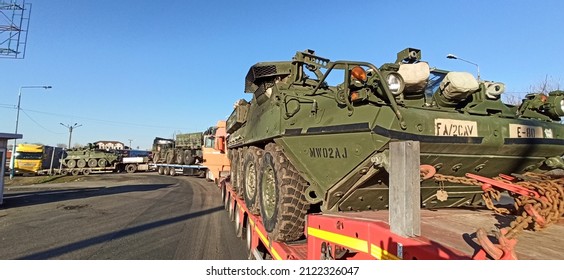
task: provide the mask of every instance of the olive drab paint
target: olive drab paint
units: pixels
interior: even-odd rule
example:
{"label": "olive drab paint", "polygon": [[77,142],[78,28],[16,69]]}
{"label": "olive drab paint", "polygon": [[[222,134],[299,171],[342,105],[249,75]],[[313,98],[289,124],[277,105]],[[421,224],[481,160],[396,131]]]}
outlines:
{"label": "olive drab paint", "polygon": [[[461,176],[467,173],[475,173],[485,176],[496,176],[501,173],[546,172],[564,163],[564,125],[559,122],[564,112],[563,91],[556,91],[543,98],[538,94],[528,95],[520,106],[507,105],[501,101],[500,94],[504,87],[502,83],[474,79],[471,74],[437,69],[422,60],[420,49],[408,48],[399,53],[396,60],[378,67],[368,62],[350,61],[334,61],[318,56],[311,50],[296,53],[291,61],[263,62],[251,66],[245,80],[245,92],[252,94],[250,101],[240,100],[235,103],[233,112],[227,121],[228,147],[231,154],[244,154],[250,146],[262,151],[271,143],[281,151],[280,162],[289,161],[291,168],[305,181],[299,193],[291,195],[278,190],[289,187],[275,181],[259,181],[258,189],[266,187],[268,183],[276,185],[277,195],[258,199],[276,199],[281,196],[288,201],[307,201],[308,205],[319,205],[320,211],[356,211],[388,208],[388,144],[392,141],[411,140],[420,142],[421,164],[433,166],[439,174]],[[433,179],[421,182],[421,206],[428,208],[468,206],[480,204],[482,191],[479,187],[449,183],[439,186]],[[306,209],[298,213],[285,213],[297,219],[281,223],[289,228],[296,223],[303,223]],[[437,190],[448,191],[448,199],[437,199]],[[242,170],[237,177],[246,178]],[[283,235],[291,231],[282,229]]]}

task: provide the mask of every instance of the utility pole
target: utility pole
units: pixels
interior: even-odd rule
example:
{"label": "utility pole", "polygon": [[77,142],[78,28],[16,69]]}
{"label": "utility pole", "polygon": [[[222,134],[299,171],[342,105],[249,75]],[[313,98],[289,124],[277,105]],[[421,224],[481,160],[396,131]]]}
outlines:
{"label": "utility pole", "polygon": [[66,148],[70,149],[71,147],[71,142],[73,129],[79,127],[83,125],[76,123],[73,125],[66,125],[62,123],[59,123],[62,125],[68,128],[69,130],[69,134],[68,147]]}
{"label": "utility pole", "polygon": [[129,143],[129,149],[132,150],[132,145],[131,147],[132,139],[128,139]]}

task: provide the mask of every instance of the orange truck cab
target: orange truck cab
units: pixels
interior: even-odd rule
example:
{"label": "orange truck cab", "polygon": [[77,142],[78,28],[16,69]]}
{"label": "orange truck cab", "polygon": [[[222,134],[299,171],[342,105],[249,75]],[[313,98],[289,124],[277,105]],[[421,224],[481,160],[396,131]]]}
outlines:
{"label": "orange truck cab", "polygon": [[221,177],[226,177],[230,171],[230,164],[226,151],[226,121],[218,121],[216,128],[209,130],[211,132],[204,135],[203,158],[203,165],[207,166],[206,178],[211,181],[218,183]]}

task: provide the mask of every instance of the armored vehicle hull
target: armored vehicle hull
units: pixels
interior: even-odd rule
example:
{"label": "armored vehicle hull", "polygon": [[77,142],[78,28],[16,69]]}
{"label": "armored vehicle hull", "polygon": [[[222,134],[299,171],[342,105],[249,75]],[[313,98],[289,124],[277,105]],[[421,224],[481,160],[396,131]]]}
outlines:
{"label": "armored vehicle hull", "polygon": [[[245,198],[250,210],[260,214],[266,229],[273,239],[285,241],[298,239],[302,235],[305,215],[310,212],[377,210],[388,208],[388,145],[391,141],[412,140],[419,141],[423,176],[421,184],[421,206],[427,208],[474,206],[481,205],[483,191],[478,185],[464,177],[467,172],[489,177],[505,174],[532,172],[544,173],[551,170],[564,168],[564,126],[559,121],[564,112],[564,92],[553,92],[537,103],[536,96],[529,96],[520,107],[503,104],[500,99],[504,84],[477,80],[467,73],[433,70],[420,59],[420,50],[408,49],[399,54],[395,63],[388,63],[379,68],[364,62],[342,61],[333,62],[314,55],[312,51],[298,52],[291,62],[260,63],[251,67],[246,82],[246,91],[254,94],[251,102],[239,101],[226,125],[230,136],[228,141],[231,163],[231,180],[239,195]],[[341,84],[329,85],[330,73],[340,71]],[[315,78],[306,76],[307,70],[314,74]]]}
{"label": "armored vehicle hull", "polygon": [[87,148],[83,149],[73,149],[67,150],[67,155],[62,161],[63,166],[71,169],[76,168],[83,168],[87,167],[91,168],[104,167],[110,166],[114,164],[119,161],[119,156],[114,152],[91,148]]}

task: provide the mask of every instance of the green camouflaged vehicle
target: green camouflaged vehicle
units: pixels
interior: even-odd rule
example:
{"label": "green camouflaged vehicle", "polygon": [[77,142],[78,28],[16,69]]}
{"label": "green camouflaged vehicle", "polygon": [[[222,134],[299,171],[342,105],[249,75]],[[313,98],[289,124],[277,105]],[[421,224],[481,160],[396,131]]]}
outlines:
{"label": "green camouflaged vehicle", "polygon": [[[257,63],[250,68],[245,80],[245,92],[253,94],[251,101],[239,100],[227,123],[229,152],[231,163],[231,183],[253,213],[260,214],[271,239],[282,241],[297,240],[303,235],[305,214],[316,212],[388,209],[388,143],[395,140],[415,140],[420,142],[421,164],[430,172],[450,176],[463,177],[467,172],[489,177],[504,173],[542,172],[564,168],[564,125],[559,122],[564,114],[564,91],[555,91],[548,95],[530,94],[519,107],[505,104],[499,99],[505,85],[495,82],[478,80],[468,73],[437,70],[422,60],[418,49],[407,49],[399,53],[395,62],[376,67],[370,63],[354,61],[333,61],[317,56],[312,50],[297,53],[291,61]],[[427,208],[470,206],[480,204],[482,191],[479,186],[423,180],[421,184],[421,206]]]}

